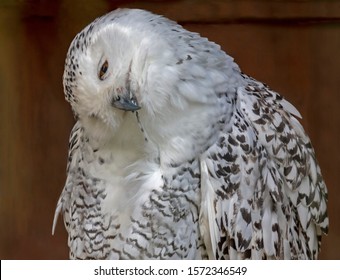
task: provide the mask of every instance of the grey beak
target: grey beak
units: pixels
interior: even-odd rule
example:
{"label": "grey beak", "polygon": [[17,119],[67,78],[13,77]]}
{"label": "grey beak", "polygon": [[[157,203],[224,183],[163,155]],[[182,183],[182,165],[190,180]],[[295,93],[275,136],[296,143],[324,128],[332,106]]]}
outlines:
{"label": "grey beak", "polygon": [[125,94],[112,99],[111,105],[116,108],[119,109],[127,111],[136,111],[140,109],[141,108],[138,104],[136,99],[134,96],[130,96],[130,94]]}

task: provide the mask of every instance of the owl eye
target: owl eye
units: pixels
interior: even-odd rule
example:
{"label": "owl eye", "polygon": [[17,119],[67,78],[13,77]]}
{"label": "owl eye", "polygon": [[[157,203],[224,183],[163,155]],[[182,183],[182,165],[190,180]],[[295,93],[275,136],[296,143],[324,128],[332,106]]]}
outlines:
{"label": "owl eye", "polygon": [[106,78],[106,74],[108,70],[108,62],[109,61],[105,60],[101,67],[99,72],[98,75],[98,76],[100,80],[104,80]]}

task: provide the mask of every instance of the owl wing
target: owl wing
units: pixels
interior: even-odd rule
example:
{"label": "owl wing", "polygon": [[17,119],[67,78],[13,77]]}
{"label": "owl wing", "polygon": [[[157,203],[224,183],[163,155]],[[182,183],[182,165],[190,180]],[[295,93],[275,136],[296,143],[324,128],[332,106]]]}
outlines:
{"label": "owl wing", "polygon": [[54,233],[58,218],[59,214],[62,213],[64,214],[64,220],[67,231],[69,232],[69,224],[70,226],[69,219],[70,199],[75,179],[77,176],[79,162],[81,158],[81,149],[80,147],[82,143],[83,139],[83,128],[79,122],[76,122],[70,134],[68,150],[67,175],[66,183],[58,201],[54,217],[52,229],[52,234]]}
{"label": "owl wing", "polygon": [[327,202],[327,191],[310,140],[295,116],[300,116],[297,110],[287,101],[261,83],[249,78],[248,86],[238,88],[233,104],[234,107],[231,122],[221,134],[218,142],[207,150],[201,159],[202,206],[200,216],[200,223],[202,234],[211,259],[316,259],[320,248],[321,234],[328,231]]}

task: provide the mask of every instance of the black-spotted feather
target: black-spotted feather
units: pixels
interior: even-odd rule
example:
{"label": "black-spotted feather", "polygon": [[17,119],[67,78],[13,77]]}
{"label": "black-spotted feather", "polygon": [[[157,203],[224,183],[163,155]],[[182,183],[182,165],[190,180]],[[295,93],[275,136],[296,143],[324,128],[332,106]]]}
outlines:
{"label": "black-spotted feather", "polygon": [[248,86],[238,88],[232,119],[234,125],[228,130],[221,132],[220,141],[207,151],[205,160],[209,169],[210,178],[216,195],[210,204],[215,206],[216,215],[215,222],[220,237],[211,241],[218,244],[215,254],[217,259],[237,258],[268,259],[290,258],[295,259],[315,259],[320,249],[318,241],[322,232],[326,233],[328,221],[326,212],[327,192],[309,140],[295,116],[300,116],[296,109],[279,95],[262,84],[244,76],[249,81]]}

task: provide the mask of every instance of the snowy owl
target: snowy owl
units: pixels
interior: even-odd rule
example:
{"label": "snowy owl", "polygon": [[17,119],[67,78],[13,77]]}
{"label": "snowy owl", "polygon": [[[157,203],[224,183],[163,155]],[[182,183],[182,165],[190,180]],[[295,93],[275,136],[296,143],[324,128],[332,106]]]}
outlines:
{"label": "snowy owl", "polygon": [[66,183],[58,202],[53,226],[54,230],[58,215],[62,212],[67,232],[71,258],[78,259],[316,259],[319,253],[321,236],[328,231],[327,192],[310,140],[297,119],[301,116],[294,106],[264,84],[242,73],[238,65],[216,44],[161,16],[139,9],[118,9],[95,20],[75,37],[68,50],[63,78],[65,97],[72,107],[76,123],[70,135]]}

